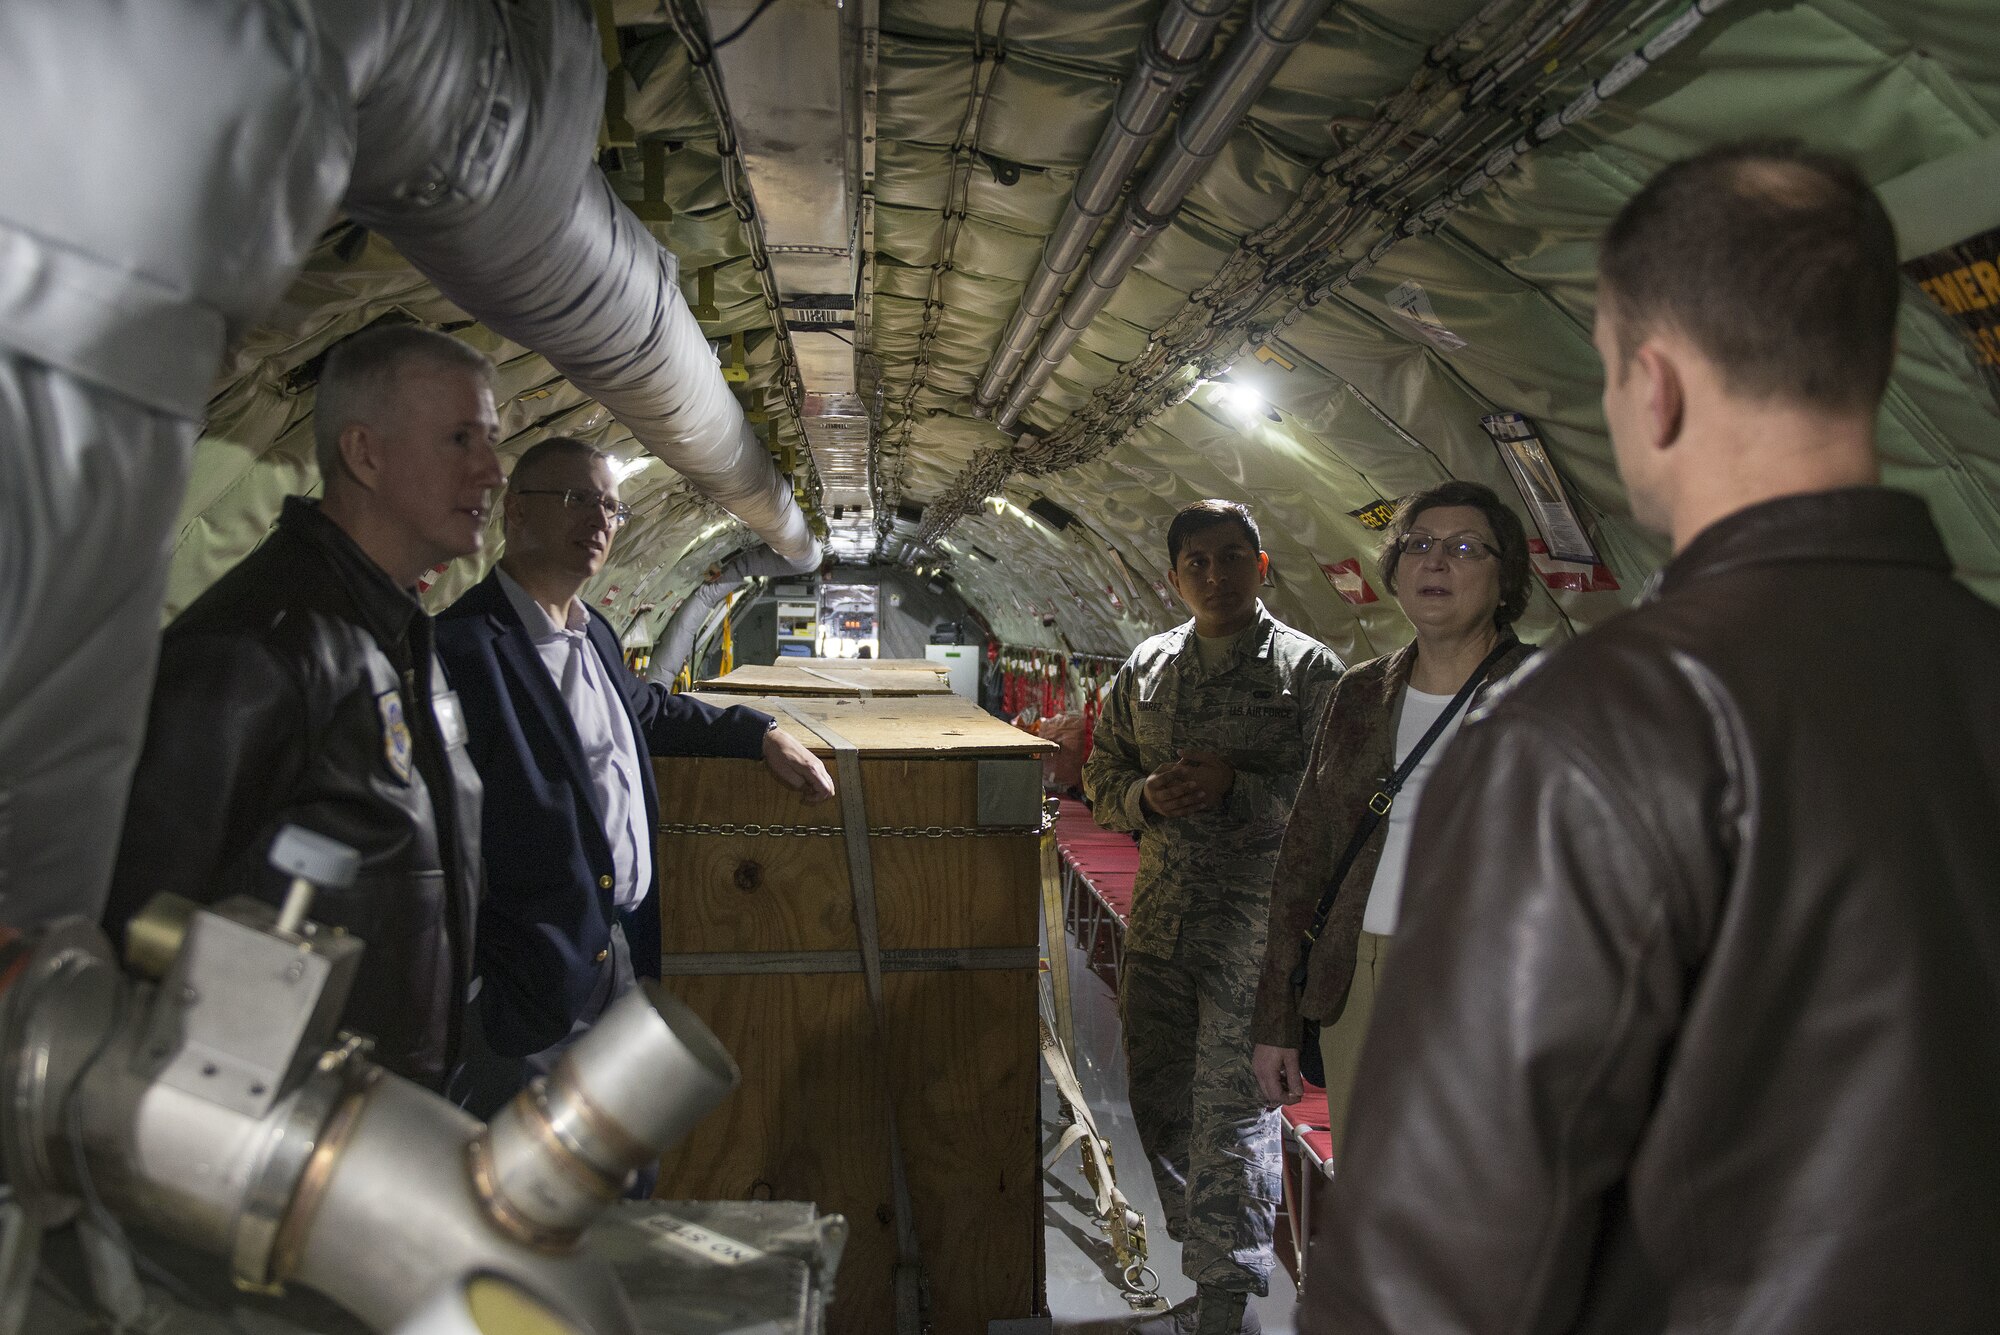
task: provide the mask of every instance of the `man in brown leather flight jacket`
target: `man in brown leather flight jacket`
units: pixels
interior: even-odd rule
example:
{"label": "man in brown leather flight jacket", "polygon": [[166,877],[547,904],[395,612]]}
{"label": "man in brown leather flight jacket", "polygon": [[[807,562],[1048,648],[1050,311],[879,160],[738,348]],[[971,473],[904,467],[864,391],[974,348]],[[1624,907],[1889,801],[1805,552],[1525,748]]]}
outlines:
{"label": "man in brown leather flight jacket", "polygon": [[431,565],[478,551],[501,471],[493,447],[498,430],[487,358],[447,335],[406,326],[362,333],[336,348],[321,373],[313,419],[325,499],[289,498],[273,534],[184,611],[168,628],[105,919],[114,936],[155,893],[168,890],[203,903],[245,893],[279,903],[288,880],[266,862],[276,830],[292,822],[356,848],[363,861],[353,887],[320,892],[310,917],[358,936],[366,948],[342,1023],[376,1040],[376,1058],[394,1072],[440,1089],[456,1060],[472,963],[473,919],[481,884],[479,778],[466,754],[465,722],[432,649],[432,622],[411,590]]}
{"label": "man in brown leather flight jacket", "polygon": [[1722,147],[1661,172],[1619,215],[1603,242],[1596,341],[1606,366],[1605,415],[1636,516],[1670,536],[1675,554],[1647,603],[1536,663],[1470,720],[1425,795],[1397,944],[1359,1076],[1343,1171],[1324,1200],[1298,1327],[1309,1335],[1602,1332],[1630,1335],[1989,1335],[2000,1330],[2000,614],[1960,585],[1923,500],[1879,486],[1873,427],[1893,358],[1899,277],[1890,220],[1852,167],[1787,144]]}

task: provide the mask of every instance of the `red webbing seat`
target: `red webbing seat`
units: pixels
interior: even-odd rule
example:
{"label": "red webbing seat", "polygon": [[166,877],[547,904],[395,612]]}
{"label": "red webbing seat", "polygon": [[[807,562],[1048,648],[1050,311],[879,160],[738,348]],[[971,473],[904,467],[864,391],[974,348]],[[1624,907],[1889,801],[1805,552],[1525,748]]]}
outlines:
{"label": "red webbing seat", "polygon": [[1099,828],[1085,804],[1070,798],[1060,798],[1055,836],[1063,870],[1067,920],[1081,947],[1087,952],[1093,968],[1115,987],[1122,954],[1124,930],[1130,914],[1134,882],[1139,864],[1138,847],[1129,835]]}
{"label": "red webbing seat", "polygon": [[1308,1241],[1313,1217],[1311,1202],[1316,1183],[1332,1177],[1333,1138],[1328,1128],[1328,1104],[1325,1089],[1307,1084],[1303,1099],[1279,1110],[1283,1125],[1281,1144],[1283,1161],[1282,1192],[1291,1246],[1280,1253],[1295,1281],[1302,1283]]}

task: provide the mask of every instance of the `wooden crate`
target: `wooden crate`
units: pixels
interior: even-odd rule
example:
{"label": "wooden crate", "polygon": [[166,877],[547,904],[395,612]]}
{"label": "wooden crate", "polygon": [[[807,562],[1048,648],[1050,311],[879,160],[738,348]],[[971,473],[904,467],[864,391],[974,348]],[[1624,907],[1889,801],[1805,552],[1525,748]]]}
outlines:
{"label": "wooden crate", "polygon": [[870,660],[813,660],[808,663],[801,660],[782,660],[776,664],[743,666],[722,677],[705,680],[696,685],[700,692],[738,695],[877,696],[950,695],[949,678],[934,665],[921,667],[865,667]]}
{"label": "wooden crate", "polygon": [[[837,828],[842,823],[838,799],[808,807],[753,762],[691,757],[657,761],[663,832],[660,841],[667,985],[713,1027],[744,1069],[742,1087],[663,1163],[659,1194],[687,1199],[806,1199],[847,1217],[851,1230],[828,1330],[867,1335],[894,1330],[892,1271],[896,1255],[883,1087],[894,1096],[935,1329],[940,1335],[984,1335],[988,1321],[1029,1317],[1042,1309],[1042,1203],[1038,1151],[1037,960],[1040,838],[1033,831],[917,838],[878,832],[896,828],[980,828],[983,765],[989,818],[1009,783],[1032,785],[1008,826],[1028,823],[1018,810],[1038,803],[1041,742],[952,697],[755,699],[834,768],[830,746],[787,712],[786,706],[848,738],[860,752],[885,972],[887,1061],[879,1055],[857,948],[845,838],[838,835],[693,832],[684,827],[729,824]],[[800,962],[796,972],[735,972],[744,962],[714,956],[796,956],[803,952],[837,952]],[[980,962],[1008,967],[938,967],[947,960],[895,953],[988,951]]]}

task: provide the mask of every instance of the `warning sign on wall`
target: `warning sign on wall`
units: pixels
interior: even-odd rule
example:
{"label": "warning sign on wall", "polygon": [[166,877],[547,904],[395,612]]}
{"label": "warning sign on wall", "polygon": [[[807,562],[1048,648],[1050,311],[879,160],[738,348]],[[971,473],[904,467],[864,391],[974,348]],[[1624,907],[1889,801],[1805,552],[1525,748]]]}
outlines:
{"label": "warning sign on wall", "polygon": [[1903,267],[1933,301],[1969,337],[1983,365],[2000,369],[2000,229],[1994,229],[1957,244],[1907,262]]}
{"label": "warning sign on wall", "polygon": [[1378,499],[1348,513],[1359,521],[1369,530],[1378,532],[1384,530],[1393,521],[1396,510],[1396,502],[1384,499]]}
{"label": "warning sign on wall", "polygon": [[1610,568],[1600,562],[1578,562],[1551,556],[1545,542],[1539,538],[1529,538],[1528,543],[1531,563],[1546,586],[1552,590],[1584,592],[1605,592],[1620,590],[1620,585]]}
{"label": "warning sign on wall", "polygon": [[1329,564],[1322,563],[1320,568],[1339,595],[1351,604],[1363,605],[1380,601],[1364,577],[1358,558],[1350,558],[1339,563]]}

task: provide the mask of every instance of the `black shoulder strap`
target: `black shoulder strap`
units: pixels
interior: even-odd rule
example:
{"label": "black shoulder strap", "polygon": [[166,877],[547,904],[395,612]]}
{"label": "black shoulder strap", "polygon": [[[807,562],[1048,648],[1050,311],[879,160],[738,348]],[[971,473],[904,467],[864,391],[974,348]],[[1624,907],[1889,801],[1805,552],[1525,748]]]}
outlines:
{"label": "black shoulder strap", "polygon": [[1326,923],[1341,884],[1370,837],[1389,812],[1399,791],[1426,753],[1490,675],[1493,668],[1518,642],[1505,637],[1478,665],[1447,706],[1376,793],[1371,796],[1365,810],[1320,897],[1311,926],[1304,933],[1299,962],[1292,975],[1295,986],[1303,986],[1310,950]]}

